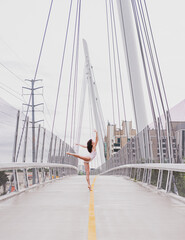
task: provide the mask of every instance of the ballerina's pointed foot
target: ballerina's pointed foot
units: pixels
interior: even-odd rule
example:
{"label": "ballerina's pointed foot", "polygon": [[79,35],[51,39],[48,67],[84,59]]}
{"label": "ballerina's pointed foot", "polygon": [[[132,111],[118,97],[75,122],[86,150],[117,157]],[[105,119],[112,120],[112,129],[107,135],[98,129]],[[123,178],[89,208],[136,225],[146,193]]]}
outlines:
{"label": "ballerina's pointed foot", "polygon": [[92,192],[92,189],[90,185],[88,187],[90,192],[91,190]]}

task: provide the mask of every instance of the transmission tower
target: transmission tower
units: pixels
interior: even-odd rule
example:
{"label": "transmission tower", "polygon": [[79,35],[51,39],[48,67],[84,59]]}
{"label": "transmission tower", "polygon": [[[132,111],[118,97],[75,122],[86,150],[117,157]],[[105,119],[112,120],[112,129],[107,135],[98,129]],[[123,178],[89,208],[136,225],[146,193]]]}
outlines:
{"label": "transmission tower", "polygon": [[[25,81],[30,82],[31,86],[29,87],[22,87],[22,95],[26,95],[31,97],[31,99],[29,98],[30,99],[28,104],[24,104],[23,102],[23,112],[30,112],[32,113],[32,117],[30,122],[32,126],[32,162],[36,162],[35,141],[35,124],[44,121],[43,119],[35,120],[35,113],[38,112],[43,112],[43,107],[42,109],[38,109],[39,106],[44,106],[44,103],[35,103],[35,95],[43,95],[43,86],[41,86],[35,87],[36,82],[42,82],[42,79],[33,80],[25,79]],[[35,184],[35,174],[36,174],[33,170],[33,184]],[[40,92],[36,91],[38,90],[42,90]],[[24,108],[26,105],[26,111]],[[27,91],[27,93],[24,92]]]}

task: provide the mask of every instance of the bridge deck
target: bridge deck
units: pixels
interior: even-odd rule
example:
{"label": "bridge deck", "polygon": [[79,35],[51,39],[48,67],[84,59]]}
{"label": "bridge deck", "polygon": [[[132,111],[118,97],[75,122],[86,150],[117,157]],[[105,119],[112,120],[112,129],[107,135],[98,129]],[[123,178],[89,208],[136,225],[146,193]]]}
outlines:
{"label": "bridge deck", "polygon": [[[94,200],[96,231],[96,238],[90,239],[105,240],[146,240],[157,240],[172,240],[176,239],[180,240],[185,238],[185,205],[166,196],[159,195],[133,182],[120,177],[106,176],[97,176],[94,187]],[[44,240],[55,239],[74,240],[89,240],[88,235],[89,207],[89,195],[84,177],[75,176],[56,181],[55,183],[46,185],[22,194],[16,197],[0,202],[0,239],[7,240],[31,240],[35,239]],[[91,180],[95,177],[91,176]]]}

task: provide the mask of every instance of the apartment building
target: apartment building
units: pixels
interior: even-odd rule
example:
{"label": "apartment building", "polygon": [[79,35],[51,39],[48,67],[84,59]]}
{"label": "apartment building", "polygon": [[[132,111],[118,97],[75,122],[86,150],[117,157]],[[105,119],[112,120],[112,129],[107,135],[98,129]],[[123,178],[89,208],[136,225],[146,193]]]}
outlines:
{"label": "apartment building", "polygon": [[107,135],[105,138],[105,156],[107,160],[111,157],[110,156],[116,152],[118,152],[122,147],[126,145],[127,141],[128,141],[133,137],[136,135],[136,130],[132,128],[132,121],[122,121],[122,125],[121,128],[117,128],[115,124],[112,124],[108,123],[107,128]]}

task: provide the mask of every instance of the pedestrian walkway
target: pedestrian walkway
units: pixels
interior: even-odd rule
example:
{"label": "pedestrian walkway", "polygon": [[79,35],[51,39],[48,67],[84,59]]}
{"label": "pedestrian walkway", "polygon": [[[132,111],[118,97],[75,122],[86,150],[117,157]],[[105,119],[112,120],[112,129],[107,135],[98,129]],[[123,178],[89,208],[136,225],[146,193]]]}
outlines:
{"label": "pedestrian walkway", "polygon": [[96,230],[97,240],[177,240],[185,240],[185,204],[182,203],[166,196],[162,196],[145,188],[137,183],[123,178],[124,177],[108,176],[101,176],[96,179],[95,188],[95,206]]}
{"label": "pedestrian walkway", "polygon": [[[177,240],[184,240],[185,236],[185,204],[184,204],[166,196],[162,196],[147,189],[136,183],[122,177],[110,176],[97,176],[94,182],[94,192],[89,193],[86,182],[85,176],[75,176],[73,177],[67,177],[50,184],[36,188],[10,199],[0,202],[0,239],[5,240],[47,240],[51,239],[74,240],[134,240]],[[93,214],[94,210],[95,222],[91,230],[89,221],[94,221]],[[89,231],[95,231],[95,234],[88,234]],[[91,176],[92,183],[95,176]]]}

